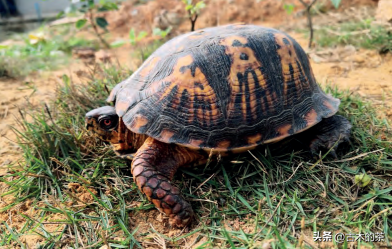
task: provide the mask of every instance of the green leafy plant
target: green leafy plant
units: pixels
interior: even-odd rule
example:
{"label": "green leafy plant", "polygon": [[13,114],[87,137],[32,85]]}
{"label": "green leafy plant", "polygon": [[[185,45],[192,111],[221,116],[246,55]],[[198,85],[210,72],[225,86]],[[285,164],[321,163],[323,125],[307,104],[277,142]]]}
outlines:
{"label": "green leafy plant", "polygon": [[[312,20],[311,10],[314,5],[317,1],[318,0],[313,0],[309,3],[307,3],[303,0],[299,0],[301,3],[305,8],[306,13],[308,21],[308,25],[310,33],[309,39],[309,43],[308,47],[311,48],[313,42],[314,32]],[[295,7],[294,4],[289,4],[285,3],[283,6],[283,7],[289,15],[290,14],[293,12]],[[341,2],[341,0],[330,0],[334,7],[337,8],[338,8]]]}
{"label": "green leafy plant", "polygon": [[205,4],[204,0],[198,1],[198,2],[194,4],[193,2],[195,1],[191,0],[181,0],[185,5],[185,10],[187,11],[189,15],[189,19],[191,23],[191,31],[194,31],[195,29],[195,25],[198,17],[200,13],[201,9],[205,8],[206,4]]}
{"label": "green leafy plant", "polygon": [[122,46],[128,42],[129,43],[133,45],[135,45],[149,34],[145,31],[143,31],[139,32],[136,36],[136,31],[132,28],[129,32],[128,39],[127,41],[123,40],[119,40],[115,41],[109,45],[112,47],[118,47]]}
{"label": "green leafy plant", "polygon": [[172,28],[173,27],[169,27],[165,30],[161,30],[160,28],[154,28],[153,31],[153,35],[158,36],[163,39],[166,38],[167,35],[171,32]]}
{"label": "green leafy plant", "polygon": [[107,28],[109,24],[106,18],[101,16],[97,16],[98,13],[109,11],[118,10],[118,3],[108,0],[100,0],[98,4],[93,0],[79,0],[82,4],[78,11],[84,13],[84,17],[78,20],[74,25],[79,29],[81,29],[87,25],[90,24],[93,29],[95,34],[102,44],[107,48],[111,47],[103,37],[103,33],[104,34],[108,32]]}
{"label": "green leafy plant", "polygon": [[355,183],[361,187],[366,187],[371,181],[371,177],[365,173],[361,173],[363,174],[356,175],[354,179],[355,179]]}
{"label": "green leafy plant", "polygon": [[68,34],[73,31],[65,27],[61,31],[45,30],[41,29],[35,32],[24,35],[17,39],[22,41],[22,44],[9,45],[0,47],[0,76],[5,76],[15,78],[25,76],[33,72],[44,70],[49,70],[57,68],[58,66],[66,64],[69,60],[73,48],[86,46],[98,48],[99,44],[95,41],[91,41],[70,35]]}
{"label": "green leafy plant", "polygon": [[336,9],[338,8],[341,2],[341,0],[331,0],[332,3]]}
{"label": "green leafy plant", "polygon": [[335,25],[330,25],[321,27],[315,31],[315,39],[320,46],[336,46],[337,44],[346,45],[352,45],[356,47],[362,47],[368,49],[376,49],[381,53],[392,52],[392,31],[391,27],[379,25],[375,22],[373,18],[368,18],[360,21],[338,23]]}
{"label": "green leafy plant", "polygon": [[136,45],[136,43],[146,37],[148,33],[146,31],[142,31],[137,34],[139,35],[136,35],[136,33],[134,29],[132,28],[129,33],[129,40],[132,45]]}
{"label": "green leafy plant", "polygon": [[[148,33],[145,31],[141,31],[138,33],[132,28],[129,33],[129,39],[127,40],[119,40],[115,41],[110,44],[111,47],[120,47],[127,43],[129,43],[133,45],[135,45],[140,41],[147,37]],[[161,30],[160,28],[154,28],[152,34],[160,39],[165,39],[172,29],[171,27],[170,27],[165,30]]]}
{"label": "green leafy plant", "polygon": [[286,2],[283,6],[283,7],[287,14],[289,14],[289,15],[293,13],[295,6],[295,5],[291,3],[292,4],[287,4]]}

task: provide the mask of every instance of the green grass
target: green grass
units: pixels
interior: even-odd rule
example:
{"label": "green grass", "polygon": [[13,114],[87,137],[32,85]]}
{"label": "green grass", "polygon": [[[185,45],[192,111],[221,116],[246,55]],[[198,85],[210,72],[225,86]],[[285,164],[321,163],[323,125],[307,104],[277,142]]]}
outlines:
{"label": "green grass", "polygon": [[19,36],[15,36],[16,45],[4,46],[0,46],[0,77],[4,76],[9,77],[22,77],[34,72],[46,70],[46,71],[55,69],[62,65],[68,64],[73,47],[92,47],[97,48],[99,47],[98,42],[76,37],[72,34],[73,30],[68,26],[61,27],[56,27],[49,29],[39,29],[35,32],[29,34],[36,35],[40,33],[44,34],[40,40],[36,43],[34,43],[33,39],[26,34]]}
{"label": "green grass", "polygon": [[352,45],[356,47],[361,47],[369,49],[376,49],[383,52],[392,52],[392,31],[390,28],[389,30],[384,26],[377,25],[372,23],[374,19],[368,18],[368,19],[357,21],[338,23],[336,25],[326,26],[316,29],[314,34],[315,40],[318,45],[326,47],[330,47],[338,45]]}
{"label": "green grass", "polygon": [[[342,100],[340,114],[346,116],[353,125],[351,144],[339,151],[339,160],[323,155],[318,159],[310,158],[306,151],[292,149],[299,147],[301,140],[295,137],[287,142],[262,147],[249,153],[241,154],[229,159],[192,169],[184,169],[177,173],[174,182],[179,185],[186,199],[190,201],[198,217],[193,227],[182,233],[178,230],[173,234],[155,221],[157,211],[137,189],[125,161],[116,158],[110,147],[87,134],[84,128],[84,114],[93,108],[103,105],[109,89],[126,77],[130,72],[109,67],[96,68],[87,84],[75,86],[68,77],[64,75],[64,84],[59,89],[57,98],[51,105],[38,110],[27,110],[23,112],[22,129],[18,131],[25,162],[9,168],[10,173],[0,179],[11,187],[6,194],[15,196],[15,200],[1,209],[1,213],[14,212],[12,216],[24,219],[24,225],[16,229],[10,221],[2,222],[0,229],[0,246],[26,248],[22,238],[27,234],[37,234],[43,238],[40,248],[58,248],[68,246],[75,248],[99,248],[104,245],[109,245],[113,248],[143,248],[147,246],[165,244],[167,248],[181,248],[198,242],[198,248],[261,248],[265,244],[275,248],[311,247],[305,241],[314,239],[312,232],[323,231],[351,233],[385,232],[385,245],[391,246],[392,228],[392,177],[392,133],[386,120],[378,119],[372,105],[349,93],[327,88],[330,93]],[[366,174],[372,179],[368,185],[361,187],[355,183],[355,176]],[[27,202],[37,211],[34,216],[27,215],[20,207]],[[340,247],[347,248],[353,243],[357,246],[373,248],[376,244],[369,242],[350,242]],[[45,225],[48,221],[59,225],[56,231],[49,230]],[[87,201],[81,200],[80,192],[90,193],[92,197]],[[78,183],[77,191],[69,183]],[[151,226],[145,222],[152,222]]]}

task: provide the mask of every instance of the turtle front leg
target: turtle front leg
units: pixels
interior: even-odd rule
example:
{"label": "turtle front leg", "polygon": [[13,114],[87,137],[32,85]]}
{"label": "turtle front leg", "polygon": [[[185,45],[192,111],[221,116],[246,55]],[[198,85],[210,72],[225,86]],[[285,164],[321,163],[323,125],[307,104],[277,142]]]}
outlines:
{"label": "turtle front leg", "polygon": [[316,154],[321,150],[330,150],[332,156],[336,157],[335,149],[339,146],[340,143],[349,141],[350,133],[352,127],[348,120],[342,116],[338,115],[335,115],[331,117],[324,119],[319,123],[310,129],[313,138],[310,143],[310,147],[311,153]]}
{"label": "turtle front leg", "polygon": [[194,215],[191,205],[184,200],[180,193],[180,190],[171,183],[172,178],[179,167],[198,162],[203,159],[203,156],[196,152],[174,144],[168,144],[160,142],[152,138],[147,138],[145,142],[136,153],[132,163],[131,169],[134,180],[139,188],[158,209],[168,215],[170,224],[179,227],[184,227],[190,223]]}

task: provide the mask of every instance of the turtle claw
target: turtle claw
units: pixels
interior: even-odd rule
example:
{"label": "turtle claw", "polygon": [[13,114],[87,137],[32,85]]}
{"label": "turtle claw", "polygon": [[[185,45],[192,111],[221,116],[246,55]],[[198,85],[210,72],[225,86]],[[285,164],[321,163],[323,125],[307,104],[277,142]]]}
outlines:
{"label": "turtle claw", "polygon": [[321,141],[318,139],[316,139],[312,141],[310,145],[310,151],[313,157],[314,156],[318,156],[319,152],[322,151],[328,151],[328,154],[332,156],[335,159],[339,158],[338,157],[336,151],[337,147],[338,149],[339,144],[346,142],[348,140],[339,140],[335,143],[327,143],[327,145],[324,145],[323,142],[325,141]]}
{"label": "turtle claw", "polygon": [[194,213],[191,206],[187,203],[185,201],[185,204],[183,210],[176,214],[171,214],[169,220],[170,225],[173,227],[185,227],[189,225],[192,221],[194,217]]}
{"label": "turtle claw", "polygon": [[335,149],[332,148],[332,150],[331,148],[329,153],[334,159],[338,159]]}
{"label": "turtle claw", "polygon": [[339,115],[335,115],[335,116],[325,119],[321,123],[317,124],[314,130],[315,132],[315,137],[310,143],[310,150],[313,155],[318,153],[320,151],[329,151],[329,154],[337,160],[337,155],[336,150],[341,143],[350,142],[349,138],[350,134],[351,126],[347,119]]}

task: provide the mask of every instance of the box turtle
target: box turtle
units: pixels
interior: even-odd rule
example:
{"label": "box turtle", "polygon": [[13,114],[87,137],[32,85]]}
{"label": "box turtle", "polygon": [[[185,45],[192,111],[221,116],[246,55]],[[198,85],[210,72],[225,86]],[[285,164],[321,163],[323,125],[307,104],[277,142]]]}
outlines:
{"label": "box turtle", "polygon": [[[86,127],[102,139],[111,143],[116,154],[131,161],[131,172],[138,187],[158,209],[168,215],[171,224],[180,227],[185,226],[190,223],[194,214],[190,204],[184,200],[179,189],[172,184],[171,180],[179,167],[197,165],[205,163],[210,155],[215,153],[224,156],[232,153],[250,150],[261,144],[276,142],[294,134],[302,132],[311,136],[309,147],[312,152],[329,149],[334,153],[334,148],[349,137],[351,125],[344,117],[335,115],[341,101],[321,91],[315,79],[307,55],[296,41],[288,35],[275,29],[243,24],[235,24],[204,29],[176,37],[164,44],[149,57],[136,72],[113,88],[107,100],[115,105],[96,108],[86,114]],[[305,131],[311,127],[314,132]]]}

